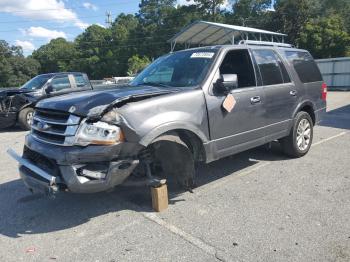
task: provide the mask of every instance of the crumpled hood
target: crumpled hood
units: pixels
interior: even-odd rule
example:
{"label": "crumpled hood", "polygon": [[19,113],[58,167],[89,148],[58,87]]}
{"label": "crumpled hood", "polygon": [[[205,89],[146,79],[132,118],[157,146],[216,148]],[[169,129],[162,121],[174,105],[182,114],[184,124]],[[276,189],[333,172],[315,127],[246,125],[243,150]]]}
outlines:
{"label": "crumpled hood", "polygon": [[35,91],[32,90],[28,90],[17,88],[1,88],[0,91],[0,96],[12,96],[17,94],[30,93]]}
{"label": "crumpled hood", "polygon": [[[147,86],[126,86],[120,88],[95,91],[88,91],[73,93],[41,100],[36,106],[38,108],[50,109],[74,113],[74,114],[82,116],[87,116],[90,110],[96,107],[107,106],[112,103],[135,97],[145,97],[155,95],[167,94],[175,90],[167,90],[163,88]],[[72,110],[72,106],[74,106],[74,110]]]}

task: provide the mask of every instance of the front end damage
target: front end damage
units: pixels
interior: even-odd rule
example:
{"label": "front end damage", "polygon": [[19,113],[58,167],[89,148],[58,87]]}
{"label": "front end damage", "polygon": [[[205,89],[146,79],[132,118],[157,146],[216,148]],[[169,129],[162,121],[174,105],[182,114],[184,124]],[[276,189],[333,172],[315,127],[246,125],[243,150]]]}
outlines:
{"label": "front end damage", "polygon": [[[111,146],[91,146],[83,148],[75,147],[59,147],[52,145],[47,145],[34,139],[31,135],[27,135],[24,149],[22,157],[16,154],[13,150],[9,149],[8,152],[19,164],[19,172],[22,179],[30,191],[44,193],[49,195],[62,191],[77,193],[93,193],[108,190],[122,183],[132,172],[140,161],[132,157],[121,156],[123,150],[121,145]],[[133,146],[124,144],[123,147],[129,147],[130,150],[136,150]]]}
{"label": "front end damage", "polygon": [[14,97],[9,97],[5,95],[0,95],[0,128],[7,128],[12,126],[16,123],[17,115],[17,110],[15,110],[14,102]]}
{"label": "front end damage", "polygon": [[[114,101],[113,106],[109,105],[92,108],[85,117],[80,117],[71,113],[39,108],[36,109],[33,121],[31,133],[26,136],[24,149],[22,157],[9,148],[8,154],[18,162],[20,175],[25,184],[30,191],[51,194],[63,191],[75,193],[92,193],[106,191],[124,182],[131,174],[140,161],[139,154],[145,147],[136,142],[129,142],[125,137],[136,133],[117,112],[118,103]],[[125,104],[125,98],[121,101]]]}
{"label": "front end damage", "polygon": [[25,93],[21,93],[18,89],[15,90],[5,90],[0,92],[0,129],[7,128],[12,126],[16,124],[18,112],[22,107],[30,102],[28,95],[27,97]]}

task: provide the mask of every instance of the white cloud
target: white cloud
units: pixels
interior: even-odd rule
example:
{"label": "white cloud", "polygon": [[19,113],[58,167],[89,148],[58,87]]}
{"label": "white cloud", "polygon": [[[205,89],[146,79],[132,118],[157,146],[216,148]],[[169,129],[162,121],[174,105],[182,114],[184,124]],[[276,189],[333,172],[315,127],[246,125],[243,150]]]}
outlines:
{"label": "white cloud", "polygon": [[88,2],[84,2],[83,5],[86,9],[90,9],[95,11],[99,9],[98,8],[97,6],[93,4]]}
{"label": "white cloud", "polygon": [[45,38],[49,40],[54,39],[60,37],[67,38],[66,34],[62,31],[50,30],[43,27],[30,27],[30,28],[25,30],[25,34],[32,37],[39,38]]}
{"label": "white cloud", "polygon": [[97,25],[101,27],[106,28],[106,26],[100,23],[95,23],[95,25]]}
{"label": "white cloud", "polygon": [[27,41],[16,40],[15,43],[16,46],[21,46],[24,52],[32,52],[35,48],[35,47],[31,42]]}
{"label": "white cloud", "polygon": [[35,20],[45,20],[59,22],[70,22],[79,28],[84,29],[86,24],[81,21],[73,10],[66,8],[65,3],[61,0],[0,0],[0,12],[10,13],[14,15]]}
{"label": "white cloud", "polygon": [[[180,5],[193,5],[195,4],[194,0],[177,0],[177,4]],[[219,7],[222,9],[227,9],[231,8],[231,3],[229,2],[233,2],[229,0],[225,0],[223,4]]]}

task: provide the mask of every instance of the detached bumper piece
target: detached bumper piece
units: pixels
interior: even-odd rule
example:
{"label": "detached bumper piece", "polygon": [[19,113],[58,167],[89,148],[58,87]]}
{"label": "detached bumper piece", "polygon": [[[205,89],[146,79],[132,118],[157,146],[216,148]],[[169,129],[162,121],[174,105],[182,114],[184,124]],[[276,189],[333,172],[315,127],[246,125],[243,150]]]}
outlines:
{"label": "detached bumper piece", "polygon": [[20,175],[25,184],[29,189],[32,192],[36,191],[50,195],[58,191],[58,184],[61,183],[61,179],[58,177],[52,176],[42,169],[38,167],[33,163],[31,161],[21,157],[15,152],[11,148],[6,152],[19,163],[20,167],[19,166]]}
{"label": "detached bumper piece", "polygon": [[10,127],[16,124],[17,117],[17,113],[15,112],[7,112],[9,113],[0,112],[0,129],[2,129]]}
{"label": "detached bumper piece", "polygon": [[73,165],[58,165],[55,161],[25,147],[23,157],[20,156],[10,149],[6,152],[19,163],[19,171],[22,179],[31,192],[39,192],[51,195],[59,191],[69,191],[75,193],[94,193],[108,190],[122,183],[132,172],[139,162],[138,160],[119,160],[108,162],[99,162],[81,163]]}

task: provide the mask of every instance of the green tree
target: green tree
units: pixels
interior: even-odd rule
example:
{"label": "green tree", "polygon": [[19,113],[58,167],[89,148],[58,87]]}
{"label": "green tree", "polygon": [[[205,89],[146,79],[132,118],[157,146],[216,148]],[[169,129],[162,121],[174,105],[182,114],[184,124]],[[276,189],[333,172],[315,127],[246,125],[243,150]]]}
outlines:
{"label": "green tree", "polygon": [[113,61],[115,58],[113,54],[111,32],[111,30],[102,27],[98,25],[92,25],[85,30],[82,34],[77,37],[75,41],[76,47],[78,51],[78,57],[75,61],[75,66],[74,67],[79,69],[79,71],[83,71],[87,73],[92,79],[100,79],[106,76],[112,76],[113,72]]}
{"label": "green tree", "polygon": [[304,48],[308,50],[317,58],[324,58],[339,57],[343,56],[350,55],[350,35],[346,32],[345,27],[342,19],[340,15],[333,14],[328,17],[313,19],[306,23],[304,30],[302,31],[298,40],[300,47]]}
{"label": "green tree", "polygon": [[17,46],[10,46],[6,41],[0,40],[0,87],[9,87],[20,86],[34,76],[38,74],[39,64],[35,59],[31,58],[25,58],[22,52],[22,48]]}
{"label": "green tree", "polygon": [[319,10],[319,0],[276,0],[274,5],[275,11],[270,25],[270,29],[288,34],[289,41],[293,44],[297,44],[297,39],[298,39],[306,24],[311,18],[316,17]]}
{"label": "green tree", "polygon": [[40,64],[40,72],[43,73],[55,72],[64,71],[70,71],[75,68],[73,68],[73,62],[77,57],[77,51],[73,42],[70,42],[63,38],[58,38],[52,40],[47,44],[40,47],[40,48],[33,52],[32,57],[37,60]]}
{"label": "green tree", "polygon": [[133,55],[132,57],[128,59],[128,70],[127,74],[130,76],[134,76],[135,75],[141,71],[147,66],[149,65],[151,61],[150,60],[148,57],[144,56],[142,57],[138,55]]}

